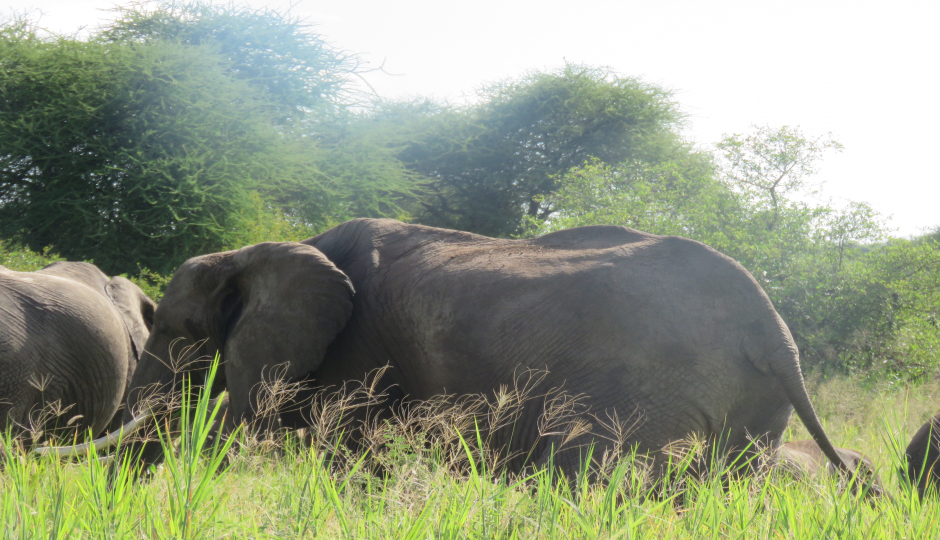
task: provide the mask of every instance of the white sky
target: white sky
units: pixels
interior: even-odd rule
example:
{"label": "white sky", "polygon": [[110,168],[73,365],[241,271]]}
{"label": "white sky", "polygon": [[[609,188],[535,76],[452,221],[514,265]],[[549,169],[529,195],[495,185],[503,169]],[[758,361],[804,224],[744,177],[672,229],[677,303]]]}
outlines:
{"label": "white sky", "polygon": [[[682,108],[690,117],[688,136],[702,145],[716,142],[725,133],[747,133],[752,124],[799,126],[807,136],[831,132],[846,150],[826,157],[817,179],[824,181],[823,195],[837,204],[850,200],[867,202],[887,217],[899,235],[912,235],[940,225],[940,175],[932,162],[937,152],[933,135],[940,123],[940,31],[940,3],[935,1],[799,0],[764,2],[753,0],[567,0],[485,0],[454,2],[439,0],[296,0],[290,14],[316,24],[316,30],[335,46],[356,53],[376,67],[384,62],[386,74],[373,72],[367,79],[382,97],[430,96],[457,101],[485,82],[520,76],[528,70],[557,68],[567,61],[609,67],[620,74],[639,77],[675,90]],[[113,0],[9,0],[4,14],[33,8],[42,11],[41,26],[70,35],[83,26],[93,28],[110,16],[106,9],[121,3]],[[247,5],[287,10],[291,0],[248,0]]]}

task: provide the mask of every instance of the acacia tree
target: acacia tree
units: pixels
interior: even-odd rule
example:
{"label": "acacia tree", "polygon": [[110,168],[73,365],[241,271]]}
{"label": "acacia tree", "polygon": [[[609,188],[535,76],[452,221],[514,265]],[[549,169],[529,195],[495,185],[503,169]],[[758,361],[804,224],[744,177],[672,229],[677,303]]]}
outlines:
{"label": "acacia tree", "polygon": [[272,9],[256,10],[243,5],[227,4],[218,5],[200,0],[163,0],[137,3],[115,9],[119,17],[96,37],[101,40],[117,43],[144,43],[175,42],[183,45],[208,49],[225,65],[225,76],[245,82],[265,96],[271,107],[269,121],[281,124],[306,118],[325,119],[342,113],[356,98],[348,83],[358,68],[358,62],[355,56],[333,48],[301,21]]}
{"label": "acacia tree", "polygon": [[678,141],[677,129],[682,117],[669,91],[633,78],[619,76],[605,69],[569,64],[557,71],[532,73],[520,79],[502,82],[481,89],[477,103],[463,107],[423,103],[388,108],[378,119],[400,122],[407,133],[398,156],[410,169],[430,179],[430,192],[413,207],[417,220],[423,223],[471,231],[494,236],[517,235],[523,214],[542,222],[555,211],[541,199],[555,190],[557,176],[591,158],[610,163],[633,160],[649,163],[663,162],[688,149]]}
{"label": "acacia tree", "polygon": [[[195,3],[140,5],[124,10],[112,27],[85,41],[42,34],[27,21],[13,21],[0,28],[0,235],[39,250],[49,246],[66,258],[93,260],[110,273],[135,272],[139,265],[167,273],[188,256],[239,246],[260,216],[286,220],[291,231],[310,230],[359,213],[391,211],[377,201],[392,200],[396,190],[407,191],[412,182],[387,149],[344,129],[350,117],[343,92],[344,79],[354,68],[317,36],[273,12]],[[354,150],[357,159],[343,155]]]}
{"label": "acacia tree", "polygon": [[[34,34],[16,37],[6,33],[0,43],[3,66],[0,85],[0,234],[17,239],[37,250],[49,246],[70,259],[92,259],[111,273],[133,270],[137,263],[164,270],[190,253],[221,247],[228,231],[238,227],[236,217],[246,190],[256,186],[238,181],[244,173],[264,164],[257,161],[275,141],[257,113],[234,116],[227,101],[243,94],[243,86],[221,75],[217,61],[206,51],[164,43],[142,46],[41,38]],[[246,110],[265,105],[251,97]]]}
{"label": "acacia tree", "polygon": [[828,150],[841,151],[843,146],[826,134],[811,139],[804,136],[799,129],[788,126],[773,128],[766,126],[753,126],[753,133],[745,135],[739,134],[727,135],[716,146],[722,171],[727,181],[737,189],[761,204],[769,203],[769,211],[764,220],[769,231],[774,229],[780,216],[780,198],[797,191],[810,192],[813,187],[807,179],[817,172],[818,162]]}
{"label": "acacia tree", "polygon": [[[271,9],[256,10],[242,5],[218,5],[199,0],[160,0],[118,9],[122,16],[102,34],[102,38],[118,42],[178,42],[188,46],[209,47],[226,63],[226,76],[246,83],[266,98],[270,107],[266,119],[277,125],[281,137],[294,137],[295,155],[286,160],[294,163],[294,182],[279,182],[276,189],[265,193],[283,215],[308,223],[317,229],[354,217],[402,216],[401,201],[415,198],[420,191],[415,179],[396,158],[394,146],[372,128],[370,112],[374,96],[358,90],[351,82],[361,68],[358,57],[331,46],[302,21]],[[310,155],[316,156],[316,170],[296,166]]]}
{"label": "acacia tree", "polygon": [[558,190],[540,200],[540,204],[550,207],[556,212],[546,222],[526,217],[527,227],[531,234],[543,234],[578,226],[599,224],[618,225],[665,235],[677,235],[695,239],[717,247],[727,245],[735,235],[734,225],[740,220],[738,203],[728,188],[713,177],[711,164],[706,155],[691,152],[684,161],[652,165],[634,162],[611,165],[593,159],[581,166],[573,168],[558,178]]}

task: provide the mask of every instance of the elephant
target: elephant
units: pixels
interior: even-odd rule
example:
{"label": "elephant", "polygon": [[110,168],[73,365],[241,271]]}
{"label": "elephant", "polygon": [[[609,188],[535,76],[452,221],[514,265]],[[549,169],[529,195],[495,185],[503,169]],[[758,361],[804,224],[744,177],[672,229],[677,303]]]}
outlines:
{"label": "elephant", "polygon": [[116,415],[148,337],[156,305],[139,287],[123,277],[110,278],[91,263],[59,261],[33,272],[19,272],[0,267],[0,427],[11,429],[20,439],[28,434],[39,439],[92,432],[98,435],[115,419],[120,427],[120,415]]}
{"label": "elephant", "polygon": [[[827,458],[814,440],[798,440],[786,442],[777,448],[773,461],[774,472],[783,472],[797,479],[812,478],[830,474],[839,474],[839,472]],[[885,494],[883,481],[877,473],[873,462],[867,457],[856,451],[839,447],[834,448],[843,460],[857,475],[861,477],[873,496],[880,497]]]}
{"label": "elephant", "polygon": [[[584,414],[617,419],[632,426],[622,443],[662,466],[666,445],[693,435],[719,442],[735,456],[755,447],[754,439],[777,445],[794,409],[828,458],[843,471],[851,471],[829,441],[805,390],[795,341],[756,280],[734,260],[699,242],[675,236],[659,236],[617,226],[592,226],[559,231],[533,239],[501,239],[384,219],[355,219],[302,242],[265,242],[233,251],[193,257],[176,270],[154,317],[154,326],[133,379],[123,420],[130,423],[162,412],[147,408],[149,394],[170,392],[179,381],[170,345],[221,356],[219,388],[228,390],[231,422],[271,422],[270,415],[259,415],[262,380],[278,365],[284,378],[318,389],[338,387],[387,366],[380,383],[390,396],[380,411],[441,395],[491,395],[512,384],[521,370],[545,370],[544,385],[583,397]],[[591,444],[596,455],[621,448],[593,432],[577,434],[562,448],[564,434],[540,432],[542,408],[532,403],[495,441],[515,457],[506,465],[512,469],[552,464],[568,475],[576,474]],[[163,458],[160,444],[139,442],[124,447],[138,465],[156,464]],[[279,419],[283,427],[305,427],[305,420],[295,407],[285,407]],[[190,364],[190,376],[197,379],[205,368]]]}
{"label": "elephant", "polygon": [[940,413],[928,421],[916,432],[906,450],[905,455],[906,460],[905,469],[901,471],[917,489],[921,499],[929,492],[936,494],[940,491]]}

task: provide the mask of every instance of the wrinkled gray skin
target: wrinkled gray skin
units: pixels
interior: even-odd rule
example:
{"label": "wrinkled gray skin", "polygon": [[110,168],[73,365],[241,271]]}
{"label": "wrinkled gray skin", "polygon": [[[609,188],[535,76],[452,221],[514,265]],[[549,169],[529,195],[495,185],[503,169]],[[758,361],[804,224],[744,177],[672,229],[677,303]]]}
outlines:
{"label": "wrinkled gray skin", "polygon": [[[178,338],[189,344],[205,339],[201,353],[220,351],[233,420],[254,421],[259,380],[277,364],[289,361],[287,377],[328,387],[363,378],[368,371],[390,365],[383,383],[392,385],[391,394],[420,400],[441,394],[491,394],[525,368],[549,370],[542,389],[562,386],[570,394],[584,394],[591,413],[601,416],[616,411],[622,421],[640,420],[629,441],[659,459],[666,444],[693,434],[712,439],[721,437],[729,451],[744,449],[752,435],[771,445],[778,443],[794,406],[813,436],[844,469],[815,414],[803,386],[797,349],[788,330],[757,283],[740,264],[704,245],[680,237],[657,236],[620,227],[598,226],[566,230],[530,240],[507,240],[386,220],[357,219],[301,243],[266,243],[191,259],[177,270],[155,315],[154,328],[133,382],[124,422],[140,409],[141,387],[169,389],[174,379],[167,362],[169,345]],[[511,450],[528,450],[536,438],[540,407],[533,406],[515,423]],[[555,456],[554,463],[570,473],[576,470],[583,447]],[[556,435],[543,438],[528,463],[547,463]],[[133,447],[146,464],[161,460],[161,450],[154,445]],[[280,418],[285,426],[302,426],[302,418],[285,413]],[[599,454],[610,442],[596,438]],[[575,442],[586,443],[594,438],[587,434]]]}
{"label": "wrinkled gray skin", "polygon": [[916,487],[922,499],[929,491],[936,495],[940,490],[940,413],[923,425],[913,437],[906,450],[906,466],[904,472],[911,483]]}
{"label": "wrinkled gray skin", "polygon": [[[80,262],[56,262],[36,272],[16,272],[0,266],[0,427],[11,427],[19,436],[30,430],[42,429],[45,435],[74,433],[101,432],[116,415],[138,360],[138,351],[143,351],[156,305],[136,285],[121,277],[110,278],[92,264]],[[40,410],[57,401],[66,410],[62,417],[41,419]]]}
{"label": "wrinkled gray skin", "polygon": [[[811,440],[788,441],[777,449],[775,464],[775,470],[786,473],[798,479],[812,478],[827,474],[839,474],[838,469],[829,461],[815,441]],[[863,479],[875,497],[884,495],[884,485],[871,460],[858,452],[836,446],[836,450],[845,463]]]}

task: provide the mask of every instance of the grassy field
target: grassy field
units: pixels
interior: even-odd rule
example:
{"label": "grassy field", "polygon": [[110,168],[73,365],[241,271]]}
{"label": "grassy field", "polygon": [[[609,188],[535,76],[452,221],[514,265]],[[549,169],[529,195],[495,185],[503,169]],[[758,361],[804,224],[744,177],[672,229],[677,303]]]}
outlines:
{"label": "grassy field", "polygon": [[[626,458],[608,471],[608,483],[570,486],[554,481],[548,471],[516,479],[493,476],[479,460],[459,459],[474,454],[474,443],[455,436],[450,448],[428,448],[414,440],[415,432],[388,430],[382,452],[347,457],[341,465],[329,462],[328,454],[287,441],[286,447],[272,453],[254,444],[232,451],[228,461],[221,460],[226,448],[205,448],[206,416],[212,413],[206,401],[167,462],[148,482],[131,482],[125,475],[109,484],[105,465],[65,463],[51,458],[26,457],[7,446],[0,481],[0,538],[63,538],[277,538],[628,538],[824,538],[859,539],[940,538],[940,501],[921,502],[898,478],[897,470],[911,434],[940,407],[940,385],[931,383],[914,387],[866,383],[852,378],[810,383],[811,394],[835,444],[864,452],[874,461],[891,496],[872,505],[839,488],[836,478],[797,480],[781,475],[753,476],[731,481],[727,488],[721,480],[688,481],[683,491],[667,485],[665,498],[644,497],[642,470]],[[786,440],[808,437],[794,418]],[[372,474],[379,464],[387,474]]]}

